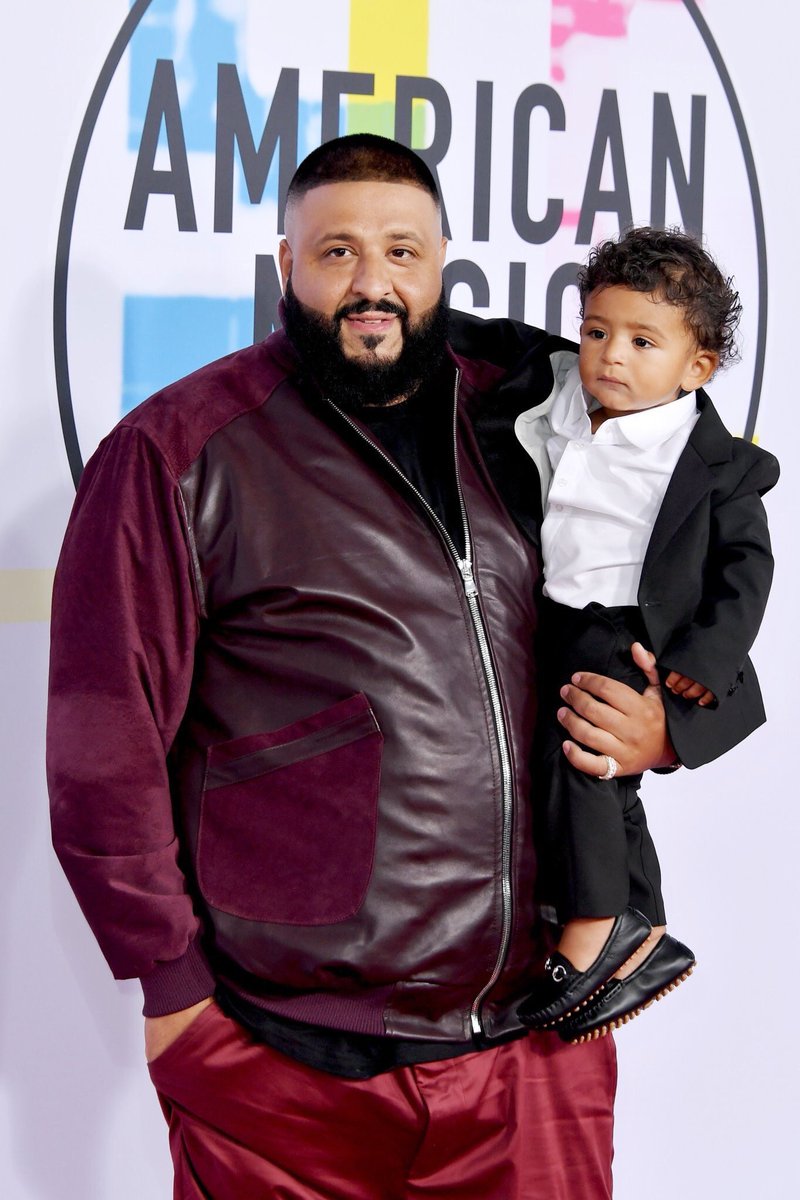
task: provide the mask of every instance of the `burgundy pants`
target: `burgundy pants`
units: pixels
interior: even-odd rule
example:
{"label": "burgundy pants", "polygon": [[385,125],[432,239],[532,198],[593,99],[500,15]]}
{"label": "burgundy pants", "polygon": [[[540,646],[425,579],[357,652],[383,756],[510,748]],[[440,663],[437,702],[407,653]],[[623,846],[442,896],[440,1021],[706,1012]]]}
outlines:
{"label": "burgundy pants", "polygon": [[616,1078],[615,1051],[610,1037],[572,1048],[551,1035],[535,1035],[497,1048],[445,1061],[401,1068],[367,1081],[343,1080],[304,1066],[259,1043],[212,1004],[149,1068],[168,1121],[175,1172],[174,1200],[475,1200],[607,1200],[611,1195],[612,1109]]}

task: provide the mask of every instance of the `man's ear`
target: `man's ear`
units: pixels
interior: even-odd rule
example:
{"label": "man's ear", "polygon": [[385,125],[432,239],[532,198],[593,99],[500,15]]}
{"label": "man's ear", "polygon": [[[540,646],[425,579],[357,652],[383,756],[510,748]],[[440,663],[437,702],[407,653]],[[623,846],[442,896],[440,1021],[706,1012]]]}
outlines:
{"label": "man's ear", "polygon": [[704,386],[713,375],[719,364],[719,356],[716,352],[704,349],[697,351],[693,357],[681,384],[682,389],[688,393]]}
{"label": "man's ear", "polygon": [[440,255],[440,264],[443,268],[445,262],[448,244],[448,239],[443,236],[441,240]]}
{"label": "man's ear", "polygon": [[293,257],[288,241],[284,238],[279,245],[279,266],[281,274],[282,288],[285,293],[287,282],[291,272]]}

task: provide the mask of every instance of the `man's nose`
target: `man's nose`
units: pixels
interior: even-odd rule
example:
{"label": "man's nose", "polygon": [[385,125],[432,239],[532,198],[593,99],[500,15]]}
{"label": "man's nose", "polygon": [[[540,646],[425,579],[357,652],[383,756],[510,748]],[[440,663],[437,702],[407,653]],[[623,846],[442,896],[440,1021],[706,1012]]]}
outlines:
{"label": "man's nose", "polygon": [[367,253],[359,256],[351,281],[352,292],[356,295],[369,300],[376,301],[384,298],[392,293],[393,287],[389,270],[385,257],[382,253]]}

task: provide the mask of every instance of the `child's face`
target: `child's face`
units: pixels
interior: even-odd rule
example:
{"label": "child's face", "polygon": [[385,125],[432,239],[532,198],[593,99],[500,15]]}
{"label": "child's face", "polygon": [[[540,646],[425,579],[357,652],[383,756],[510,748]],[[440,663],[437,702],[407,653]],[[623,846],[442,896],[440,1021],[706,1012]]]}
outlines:
{"label": "child's face", "polygon": [[595,290],[586,299],[580,337],[579,369],[583,385],[602,407],[604,419],[647,409],[674,401],[682,391],[690,392],[703,385],[713,373],[718,361],[716,354],[699,348],[685,322],[682,310],[650,293],[640,293],[621,285]]}

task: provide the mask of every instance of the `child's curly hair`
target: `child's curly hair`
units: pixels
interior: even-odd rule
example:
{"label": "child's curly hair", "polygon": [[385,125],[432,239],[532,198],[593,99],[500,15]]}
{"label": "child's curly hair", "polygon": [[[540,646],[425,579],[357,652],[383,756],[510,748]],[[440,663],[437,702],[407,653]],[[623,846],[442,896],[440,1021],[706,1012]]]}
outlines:
{"label": "child's curly hair", "polygon": [[663,230],[642,226],[631,228],[617,239],[600,243],[591,250],[586,264],[577,274],[582,316],[587,296],[597,289],[620,286],[644,293],[653,293],[657,298],[682,309],[685,321],[699,348],[718,353],[720,368],[739,358],[735,335],[741,314],[740,297],[733,287],[731,278],[725,278],[710,256],[696,238],[676,228]]}

